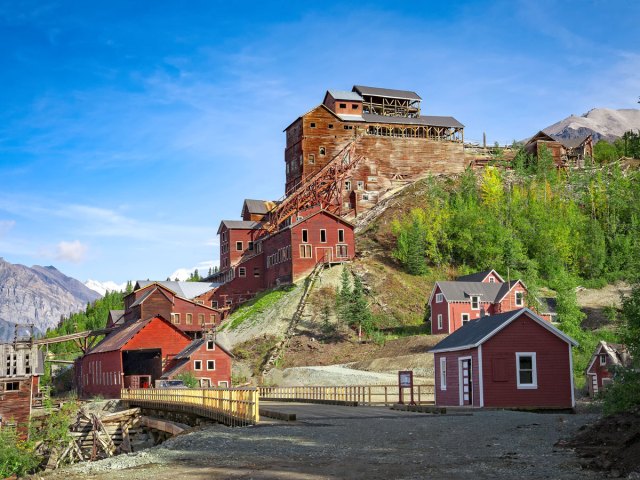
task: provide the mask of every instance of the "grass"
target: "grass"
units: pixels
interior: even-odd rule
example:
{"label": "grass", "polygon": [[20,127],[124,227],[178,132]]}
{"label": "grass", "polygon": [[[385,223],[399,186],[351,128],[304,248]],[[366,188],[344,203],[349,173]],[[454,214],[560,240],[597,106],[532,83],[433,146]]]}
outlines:
{"label": "grass", "polygon": [[280,299],[295,288],[294,286],[287,286],[281,288],[260,293],[255,297],[241,306],[229,317],[220,330],[233,330],[237,328],[249,319],[253,318],[267,310],[277,303]]}

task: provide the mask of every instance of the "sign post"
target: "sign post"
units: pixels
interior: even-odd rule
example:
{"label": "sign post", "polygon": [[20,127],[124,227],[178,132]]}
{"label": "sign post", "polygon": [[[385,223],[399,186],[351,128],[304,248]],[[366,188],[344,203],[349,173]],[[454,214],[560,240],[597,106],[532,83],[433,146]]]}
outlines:
{"label": "sign post", "polygon": [[413,371],[398,371],[399,385],[399,403],[404,405],[404,389],[409,387],[410,391],[410,405],[415,405],[414,399],[413,384]]}

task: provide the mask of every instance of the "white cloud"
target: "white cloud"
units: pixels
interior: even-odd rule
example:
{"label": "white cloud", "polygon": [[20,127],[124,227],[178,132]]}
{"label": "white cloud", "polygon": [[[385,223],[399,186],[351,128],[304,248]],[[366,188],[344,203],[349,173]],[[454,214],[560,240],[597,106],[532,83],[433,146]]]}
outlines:
{"label": "white cloud", "polygon": [[88,247],[80,242],[80,241],[76,240],[71,242],[62,241],[57,245],[56,252],[56,259],[64,261],[68,261],[74,263],[80,263],[84,261]]}
{"label": "white cloud", "polygon": [[195,266],[191,268],[180,268],[176,270],[169,276],[170,280],[178,279],[179,281],[183,281],[187,280],[192,273],[197,269],[201,276],[207,276],[209,269],[219,265],[219,261],[202,261]]}

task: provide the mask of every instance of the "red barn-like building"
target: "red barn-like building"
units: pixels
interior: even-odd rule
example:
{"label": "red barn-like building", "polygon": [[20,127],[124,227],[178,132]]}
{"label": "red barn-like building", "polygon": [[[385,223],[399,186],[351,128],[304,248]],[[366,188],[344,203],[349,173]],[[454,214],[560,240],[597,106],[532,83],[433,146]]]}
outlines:
{"label": "red barn-like building", "polygon": [[[119,398],[121,389],[128,387],[151,387],[169,371],[174,368],[187,348],[195,344],[189,335],[162,317],[157,315],[150,318],[130,321],[110,333],[96,346],[76,362],[76,381],[79,397],[84,398],[98,395],[108,398]],[[226,381],[231,385],[231,355],[224,349],[215,343],[216,348],[197,349],[198,359],[205,362],[213,359],[215,366],[215,377],[208,375],[204,378],[215,378],[217,382]]]}
{"label": "red barn-like building", "polygon": [[596,349],[586,370],[587,382],[587,388],[590,396],[593,396],[606,388],[613,380],[613,376],[612,367],[630,367],[632,363],[631,357],[625,345],[609,343],[604,341],[600,341]]}
{"label": "red barn-like building", "polygon": [[434,355],[435,377],[435,402],[437,406],[458,406],[503,408],[560,409],[575,407],[572,365],[572,347],[578,345],[575,341],[527,308],[517,310],[484,317],[466,324],[447,337],[430,350]]}

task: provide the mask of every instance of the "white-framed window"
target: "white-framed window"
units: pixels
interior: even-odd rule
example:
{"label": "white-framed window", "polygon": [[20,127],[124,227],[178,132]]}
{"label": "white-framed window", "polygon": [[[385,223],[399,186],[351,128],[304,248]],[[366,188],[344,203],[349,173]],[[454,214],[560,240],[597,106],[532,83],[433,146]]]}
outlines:
{"label": "white-framed window", "polygon": [[605,366],[607,363],[607,355],[605,354],[600,354],[599,358],[600,364],[600,366]]}
{"label": "white-framed window", "polygon": [[236,250],[238,251],[242,251],[243,249],[243,242],[241,241],[236,241]]}
{"label": "white-framed window", "polygon": [[495,283],[495,279],[494,277],[490,277],[489,279],[489,283]]}
{"label": "white-framed window", "polygon": [[172,323],[176,324],[180,324],[180,313],[172,313],[171,315],[171,319]]}
{"label": "white-framed window", "polygon": [[438,328],[440,331],[443,327],[443,321],[442,314],[438,314],[437,317],[437,322]]}
{"label": "white-framed window", "polygon": [[344,182],[345,191],[351,191],[351,181],[348,181],[348,180]]}
{"label": "white-framed window", "polygon": [[339,243],[343,243],[345,242],[344,237],[345,239],[344,233],[344,229],[339,229],[338,232],[338,241]]}
{"label": "white-framed window", "polygon": [[470,315],[467,313],[462,313],[461,316],[462,325],[463,325],[470,321]]}
{"label": "white-framed window", "polygon": [[444,298],[442,293],[438,293],[437,295],[436,293],[436,303],[442,303],[443,299]]}
{"label": "white-framed window", "polygon": [[315,164],[315,154],[309,154],[308,156],[308,160],[309,164]]}
{"label": "white-framed window", "polygon": [[348,256],[348,246],[346,245],[336,245],[336,257],[339,258],[347,258]]}
{"label": "white-framed window", "polygon": [[211,307],[214,308],[218,308],[218,301],[216,300],[212,300],[211,303]]}
{"label": "white-framed window", "polygon": [[302,232],[302,242],[304,243],[308,243],[308,231],[307,229],[303,229]]}
{"label": "white-framed window", "polygon": [[261,276],[260,269],[259,267],[254,267],[253,271],[254,277],[259,277]]}
{"label": "white-framed window", "polygon": [[186,313],[186,323],[187,325],[191,325],[193,322],[193,318],[192,313]]}
{"label": "white-framed window", "polygon": [[537,389],[537,379],[536,356],[536,352],[516,352],[517,382],[517,389]]}
{"label": "white-framed window", "polygon": [[246,267],[239,267],[238,269],[238,273],[239,277],[246,277]]}
{"label": "white-framed window", "polygon": [[322,243],[326,243],[327,241],[327,236],[326,231],[325,229],[321,229],[320,232],[320,242]]}
{"label": "white-framed window", "polygon": [[309,244],[301,244],[300,247],[300,258],[311,258],[312,256],[312,246]]}
{"label": "white-framed window", "polygon": [[215,360],[207,360],[207,369],[208,371],[212,371],[216,369],[216,364]]}
{"label": "white-framed window", "polygon": [[471,308],[474,310],[479,310],[480,306],[480,297],[477,295],[472,295],[471,298]]}
{"label": "white-framed window", "polygon": [[194,370],[199,371],[203,370],[202,369],[202,361],[200,360],[194,360]]}
{"label": "white-framed window", "polygon": [[442,390],[446,390],[447,388],[447,383],[446,379],[447,371],[447,361],[446,357],[441,357],[440,360],[440,389]]}
{"label": "white-framed window", "polygon": [[218,387],[221,388],[229,388],[229,385],[227,381],[219,381],[218,383]]}
{"label": "white-framed window", "polygon": [[364,188],[364,181],[357,181],[357,190],[363,190]]}
{"label": "white-framed window", "polygon": [[515,295],[515,302],[516,306],[523,306],[524,304],[524,292],[516,292]]}
{"label": "white-framed window", "polygon": [[211,351],[215,350],[215,341],[213,340],[208,340],[206,343],[206,349],[207,351]]}
{"label": "white-framed window", "polygon": [[198,314],[198,321],[200,325],[203,325],[205,322],[205,314]]}

